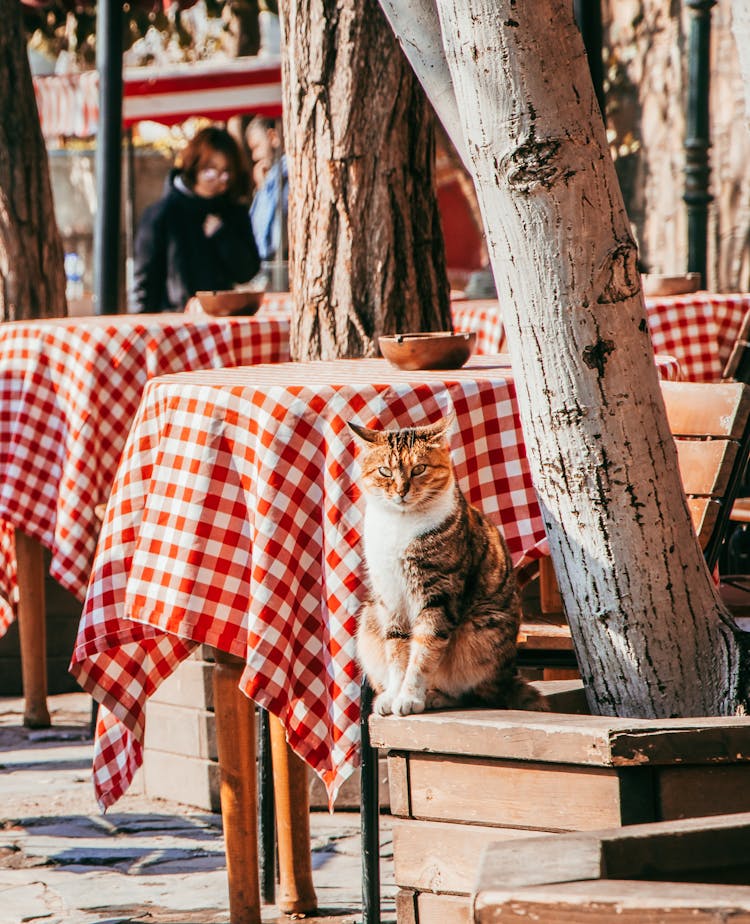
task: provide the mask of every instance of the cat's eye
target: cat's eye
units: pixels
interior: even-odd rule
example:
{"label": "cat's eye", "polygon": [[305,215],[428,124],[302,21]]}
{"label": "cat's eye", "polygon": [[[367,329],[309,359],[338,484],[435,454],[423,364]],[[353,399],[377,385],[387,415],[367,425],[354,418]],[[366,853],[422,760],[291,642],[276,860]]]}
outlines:
{"label": "cat's eye", "polygon": [[422,474],[427,470],[427,466],[423,464],[418,464],[412,468],[411,472],[412,476],[418,476]]}
{"label": "cat's eye", "polygon": [[383,466],[378,469],[380,475],[386,478],[392,478],[392,473],[391,469]]}

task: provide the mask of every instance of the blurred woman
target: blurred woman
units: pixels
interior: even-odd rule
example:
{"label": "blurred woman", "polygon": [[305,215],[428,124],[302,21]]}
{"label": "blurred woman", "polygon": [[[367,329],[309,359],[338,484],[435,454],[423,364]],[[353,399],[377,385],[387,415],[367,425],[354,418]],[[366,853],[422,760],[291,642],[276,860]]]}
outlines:
{"label": "blurred woman", "polygon": [[166,195],[143,213],[135,240],[134,281],[130,310],[136,312],[182,311],[191,297],[200,290],[226,290],[249,280],[258,272],[260,261],[248,214],[247,198],[250,186],[249,173],[242,151],[232,136],[223,128],[209,127],[198,132],[184,149],[170,175]]}

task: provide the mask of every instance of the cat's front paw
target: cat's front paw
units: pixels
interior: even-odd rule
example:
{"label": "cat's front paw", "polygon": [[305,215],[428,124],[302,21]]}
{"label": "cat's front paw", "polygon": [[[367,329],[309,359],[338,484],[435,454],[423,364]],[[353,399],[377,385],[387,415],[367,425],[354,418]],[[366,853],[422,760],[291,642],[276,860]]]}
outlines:
{"label": "cat's front paw", "polygon": [[372,710],[375,714],[384,716],[392,714],[393,695],[385,691],[377,696],[373,702]]}
{"label": "cat's front paw", "polygon": [[425,699],[416,696],[400,695],[394,700],[392,706],[392,714],[403,716],[420,713],[425,710]]}

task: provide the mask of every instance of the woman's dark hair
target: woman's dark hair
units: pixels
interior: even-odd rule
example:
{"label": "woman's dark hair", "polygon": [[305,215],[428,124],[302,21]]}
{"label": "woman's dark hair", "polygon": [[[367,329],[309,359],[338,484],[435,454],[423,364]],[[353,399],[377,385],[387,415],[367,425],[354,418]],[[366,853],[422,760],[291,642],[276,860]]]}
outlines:
{"label": "woman's dark hair", "polygon": [[195,185],[198,173],[213,152],[220,152],[227,158],[230,177],[226,194],[230,199],[238,200],[249,195],[251,185],[249,171],[244,153],[231,134],[223,128],[210,126],[198,131],[182,152],[178,160],[178,165],[186,183],[192,189]]}

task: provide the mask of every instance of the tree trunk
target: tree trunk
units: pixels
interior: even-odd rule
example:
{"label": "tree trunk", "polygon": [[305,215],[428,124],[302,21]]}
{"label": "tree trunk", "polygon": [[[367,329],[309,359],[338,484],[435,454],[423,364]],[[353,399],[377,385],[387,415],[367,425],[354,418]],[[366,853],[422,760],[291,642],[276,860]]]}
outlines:
{"label": "tree trunk", "polygon": [[750,8],[748,8],[747,0],[732,0],[732,32],[735,40],[744,90],[745,108],[745,113],[748,124],[750,124]]}
{"label": "tree trunk", "polygon": [[289,173],[289,267],[294,303],[290,348],[295,359],[376,356],[378,335],[392,332],[451,329],[444,246],[434,186],[434,128],[427,103],[375,0],[290,0],[282,9],[284,127]]}
{"label": "tree trunk", "polygon": [[678,475],[675,446],[667,424],[648,333],[636,255],[578,31],[568,0],[552,0],[544,4],[489,0],[437,0],[442,34],[482,210],[513,366],[526,445],[590,706],[601,714],[648,717],[730,714],[744,698],[740,645],[716,595],[694,534]]}
{"label": "tree trunk", "polygon": [[65,316],[66,308],[63,249],[54,214],[47,156],[38,117],[18,0],[0,0],[0,118],[0,315],[3,320]]}

